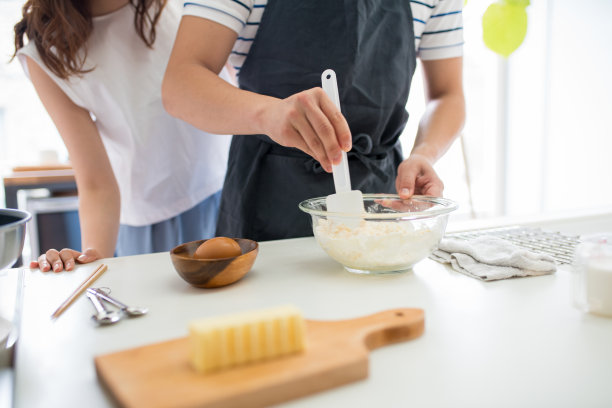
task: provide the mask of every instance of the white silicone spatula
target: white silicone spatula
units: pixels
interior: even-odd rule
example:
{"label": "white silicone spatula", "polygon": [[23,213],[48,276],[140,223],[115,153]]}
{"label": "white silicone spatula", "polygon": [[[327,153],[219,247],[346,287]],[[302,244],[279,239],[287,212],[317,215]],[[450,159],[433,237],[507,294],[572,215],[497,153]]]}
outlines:
{"label": "white silicone spatula", "polygon": [[[360,214],[364,212],[362,191],[356,190],[351,190],[351,186],[349,170],[346,152],[342,151],[342,161],[337,165],[332,165],[333,177],[336,193],[327,196],[326,200],[327,210],[330,212],[351,213]],[[339,96],[336,75],[333,70],[327,69],[321,74],[322,88],[340,111]]]}

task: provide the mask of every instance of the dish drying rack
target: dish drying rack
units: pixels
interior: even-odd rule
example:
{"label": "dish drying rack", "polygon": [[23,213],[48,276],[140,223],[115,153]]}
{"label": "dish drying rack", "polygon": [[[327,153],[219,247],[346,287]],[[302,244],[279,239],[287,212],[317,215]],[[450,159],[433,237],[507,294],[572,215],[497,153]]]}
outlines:
{"label": "dish drying rack", "polygon": [[574,251],[576,247],[580,242],[580,236],[576,236],[566,235],[559,232],[555,232],[545,231],[539,228],[526,227],[522,226],[511,226],[507,227],[485,229],[463,232],[452,233],[446,234],[446,237],[470,240],[485,236],[494,236],[511,242],[520,247],[525,248],[537,253],[544,253],[553,257],[558,264],[571,264],[573,260]]}

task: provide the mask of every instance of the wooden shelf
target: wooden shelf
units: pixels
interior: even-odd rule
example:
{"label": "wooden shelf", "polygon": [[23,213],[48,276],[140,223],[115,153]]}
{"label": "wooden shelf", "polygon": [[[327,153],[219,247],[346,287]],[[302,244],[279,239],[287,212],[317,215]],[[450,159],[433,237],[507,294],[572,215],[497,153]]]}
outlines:
{"label": "wooden shelf", "polygon": [[4,185],[7,186],[25,186],[41,184],[63,183],[75,181],[74,172],[70,167],[66,169],[40,170],[19,171],[15,171],[3,177]]}

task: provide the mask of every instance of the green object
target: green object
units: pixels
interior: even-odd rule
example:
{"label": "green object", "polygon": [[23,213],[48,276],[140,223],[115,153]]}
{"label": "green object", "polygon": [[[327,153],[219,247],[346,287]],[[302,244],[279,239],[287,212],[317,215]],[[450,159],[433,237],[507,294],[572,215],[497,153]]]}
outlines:
{"label": "green object", "polygon": [[490,5],[485,12],[482,19],[483,37],[486,46],[493,51],[505,57],[507,57],[519,47],[523,41],[525,37],[527,29],[527,20],[526,6],[529,5],[529,0],[501,0]]}
{"label": "green object", "polygon": [[527,7],[529,4],[530,6],[530,0],[503,0],[500,2],[512,5]]}

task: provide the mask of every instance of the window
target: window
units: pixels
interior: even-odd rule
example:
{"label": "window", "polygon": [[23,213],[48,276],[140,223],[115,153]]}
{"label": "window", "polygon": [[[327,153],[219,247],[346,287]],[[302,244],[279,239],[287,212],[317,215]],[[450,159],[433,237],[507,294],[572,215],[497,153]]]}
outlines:
{"label": "window", "polygon": [[590,0],[579,2],[564,0],[531,1],[529,31],[525,42],[508,64],[507,134],[508,158],[506,194],[507,213],[555,213],[573,210],[598,209],[612,210],[612,182],[608,179],[612,173],[612,125],[608,117],[612,111],[612,78],[609,73],[612,66],[612,51],[609,46],[612,30],[608,18],[612,12],[612,3],[608,0]]}
{"label": "window", "polygon": [[[517,51],[507,60],[496,56],[483,45],[480,20],[486,8],[494,0],[469,0],[464,9],[464,82],[467,106],[467,117],[464,133],[465,150],[469,171],[474,212],[479,217],[512,215],[516,216],[542,214],[551,215],[596,210],[612,211],[612,184],[608,179],[612,171],[612,125],[608,117],[612,109],[612,54],[608,42],[612,35],[612,27],[606,19],[612,12],[612,2],[605,0],[588,0],[578,3],[567,0],[534,0],[527,9],[529,21],[527,36]],[[459,142],[435,166],[446,185],[445,195],[460,202],[460,216],[469,214],[465,168]],[[416,77],[408,106],[412,120],[419,116],[423,98],[417,89],[421,80]],[[411,121],[403,138],[405,151],[409,151],[417,122]]]}
{"label": "window", "polygon": [[[460,207],[453,218],[486,217],[500,215],[498,199],[499,193],[496,189],[496,181],[503,169],[498,166],[499,161],[496,156],[500,142],[496,136],[498,132],[498,87],[499,81],[498,58],[483,45],[480,18],[491,0],[470,0],[463,10],[464,38],[464,85],[467,115],[462,140],[457,140],[446,154],[440,159],[435,168],[445,185],[444,196],[458,202]],[[401,139],[405,155],[410,152],[418,126],[418,121],[424,110],[423,81],[419,67],[413,80],[407,108],[411,118]]]}

